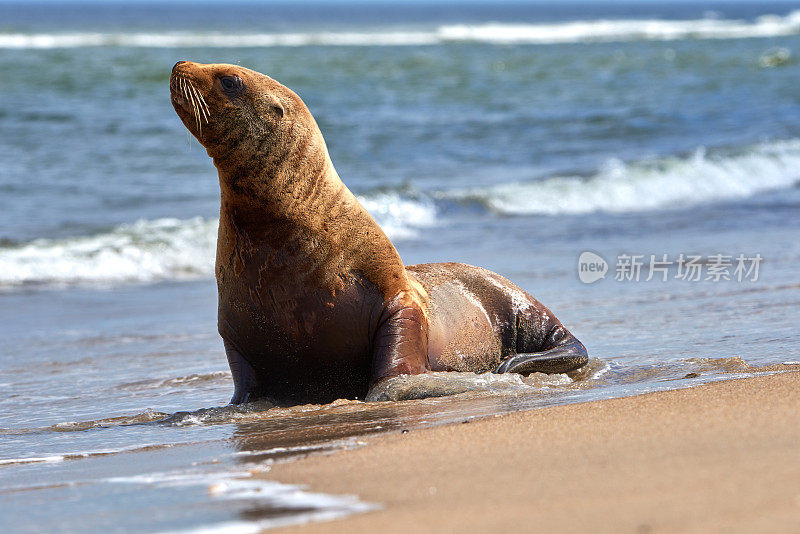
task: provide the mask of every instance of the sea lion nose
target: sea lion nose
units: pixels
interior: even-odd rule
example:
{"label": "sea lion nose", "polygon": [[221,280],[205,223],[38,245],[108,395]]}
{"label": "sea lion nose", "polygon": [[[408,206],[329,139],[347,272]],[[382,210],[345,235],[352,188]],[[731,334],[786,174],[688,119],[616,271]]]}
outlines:
{"label": "sea lion nose", "polygon": [[181,60],[177,62],[176,63],[173,67],[172,71],[174,72],[178,67],[184,64],[188,63],[188,61]]}

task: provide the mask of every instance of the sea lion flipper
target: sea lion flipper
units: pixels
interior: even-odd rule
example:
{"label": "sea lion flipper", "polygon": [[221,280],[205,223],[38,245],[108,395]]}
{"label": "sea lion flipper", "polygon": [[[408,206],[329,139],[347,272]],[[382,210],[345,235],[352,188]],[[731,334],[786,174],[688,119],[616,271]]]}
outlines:
{"label": "sea lion flipper", "polygon": [[411,300],[407,293],[396,296],[385,308],[375,335],[373,345],[373,364],[371,386],[381,380],[403,374],[420,374],[429,370],[427,347],[428,324],[426,316],[419,305]]}
{"label": "sea lion flipper", "polygon": [[523,354],[517,354],[504,360],[494,371],[494,373],[511,373],[528,374],[536,372],[540,372],[549,374],[564,373],[580,368],[588,363],[588,357],[582,344],[576,341],[580,347],[569,345],[539,353]]}
{"label": "sea lion flipper", "polygon": [[531,305],[526,314],[518,315],[516,348],[517,353],[504,360],[493,372],[498,373],[508,373],[528,374],[538,372],[551,374],[568,372],[580,368],[588,363],[588,354],[584,345],[543,305],[531,297]]}
{"label": "sea lion flipper", "polygon": [[242,404],[249,402],[254,395],[253,389],[256,385],[256,380],[254,371],[249,363],[229,340],[223,338],[224,347],[231,371],[234,383],[235,391],[230,403],[235,405]]}

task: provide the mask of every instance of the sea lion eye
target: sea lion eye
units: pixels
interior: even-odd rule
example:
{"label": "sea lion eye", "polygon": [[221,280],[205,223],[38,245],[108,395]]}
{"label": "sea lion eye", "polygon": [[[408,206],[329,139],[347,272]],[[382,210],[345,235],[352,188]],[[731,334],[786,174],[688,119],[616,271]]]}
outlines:
{"label": "sea lion eye", "polygon": [[243,88],[243,83],[240,77],[233,75],[235,76],[226,76],[220,77],[220,83],[224,92],[228,94],[234,94],[241,91]]}

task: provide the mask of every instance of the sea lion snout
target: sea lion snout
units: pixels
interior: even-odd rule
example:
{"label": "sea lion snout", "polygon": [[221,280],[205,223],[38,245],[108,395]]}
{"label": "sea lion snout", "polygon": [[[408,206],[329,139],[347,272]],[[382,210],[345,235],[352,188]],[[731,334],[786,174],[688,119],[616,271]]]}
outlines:
{"label": "sea lion snout", "polygon": [[171,101],[176,112],[189,131],[203,144],[204,126],[208,132],[211,115],[211,108],[208,102],[210,96],[204,86],[209,85],[203,81],[209,76],[203,74],[203,69],[197,64],[186,61],[178,61],[173,67],[170,80]]}
{"label": "sea lion snout", "polygon": [[200,69],[199,70],[200,65],[189,61],[183,60],[176,62],[171,71],[171,87],[172,87],[174,80],[181,77],[187,77],[196,78],[199,73]]}

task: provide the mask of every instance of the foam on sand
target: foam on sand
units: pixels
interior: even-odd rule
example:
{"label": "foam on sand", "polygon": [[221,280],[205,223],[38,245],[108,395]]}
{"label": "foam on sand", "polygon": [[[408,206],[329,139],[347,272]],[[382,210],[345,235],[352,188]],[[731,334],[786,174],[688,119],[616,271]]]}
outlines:
{"label": "foam on sand", "polygon": [[250,521],[233,520],[193,527],[175,531],[188,534],[242,532],[259,532],[265,529],[336,519],[377,509],[376,505],[359,501],[357,497],[350,495],[329,495],[307,491],[301,486],[284,484],[253,476],[264,469],[256,469],[244,472],[187,472],[159,473],[107,479],[106,483],[133,484],[155,487],[203,487],[212,499],[256,503],[267,511],[260,518],[257,513]]}

